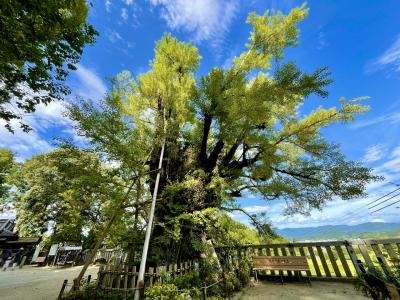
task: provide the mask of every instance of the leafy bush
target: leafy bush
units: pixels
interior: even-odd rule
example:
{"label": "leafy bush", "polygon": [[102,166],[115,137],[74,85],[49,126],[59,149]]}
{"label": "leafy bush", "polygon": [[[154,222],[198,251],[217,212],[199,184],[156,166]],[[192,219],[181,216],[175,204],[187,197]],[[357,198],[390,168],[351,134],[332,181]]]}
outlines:
{"label": "leafy bush", "polygon": [[185,300],[185,299],[188,294],[187,292],[183,292],[179,290],[177,286],[173,284],[156,284],[151,287],[147,288],[145,292],[145,299],[148,300]]}
{"label": "leafy bush", "polygon": [[202,286],[202,280],[200,279],[200,275],[198,270],[194,270],[184,274],[173,278],[172,283],[178,287],[180,289],[189,289],[198,288]]}
{"label": "leafy bush", "polygon": [[129,300],[134,299],[134,293],[130,293],[111,291],[107,291],[99,289],[93,285],[88,285],[77,291],[69,292],[62,297],[63,300]]}
{"label": "leafy bush", "polygon": [[396,271],[389,271],[385,272],[373,266],[369,266],[366,271],[363,275],[359,277],[356,283],[355,288],[360,291],[365,295],[374,299],[381,300],[391,299],[388,291],[384,283],[389,283],[395,285],[400,290],[400,268],[398,265]]}

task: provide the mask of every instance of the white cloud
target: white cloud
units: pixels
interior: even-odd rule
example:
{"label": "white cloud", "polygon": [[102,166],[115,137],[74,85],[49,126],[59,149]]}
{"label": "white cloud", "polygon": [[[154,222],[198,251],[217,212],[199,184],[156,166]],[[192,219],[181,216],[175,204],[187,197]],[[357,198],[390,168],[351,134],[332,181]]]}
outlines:
{"label": "white cloud", "polygon": [[105,8],[107,12],[110,12],[111,11],[111,7],[112,3],[110,0],[106,0],[105,3]]}
{"label": "white cloud", "polygon": [[[0,148],[7,148],[14,152],[17,156],[17,160],[22,161],[25,159],[30,157],[34,154],[46,152],[53,150],[53,146],[49,144],[49,143],[43,135],[43,131],[44,127],[37,121],[44,118],[40,112],[40,107],[38,111],[30,115],[22,120],[29,125],[32,129],[29,133],[23,132],[19,126],[18,120],[12,120],[10,123],[15,132],[12,135],[4,126],[6,121],[0,120]],[[47,121],[44,126],[48,125]]]}
{"label": "white cloud", "polygon": [[318,37],[318,43],[317,50],[321,50],[328,46],[329,46],[329,45],[325,37],[325,34],[321,31],[320,30]]}
{"label": "white cloud", "polygon": [[[381,162],[374,170],[374,174],[386,177],[384,181],[375,182],[367,186],[368,197],[346,201],[338,199],[328,202],[322,210],[312,210],[309,215],[300,215],[286,216],[283,214],[286,207],[285,202],[281,200],[266,203],[263,205],[259,197],[257,204],[243,207],[249,214],[265,212],[274,227],[278,228],[297,227],[312,227],[326,225],[337,225],[342,224],[353,225],[368,222],[398,222],[400,210],[397,207],[400,203],[384,209],[373,214],[373,209],[368,209],[368,204],[396,188],[395,184],[400,184],[400,146],[395,147],[392,151],[387,151],[384,146],[377,145],[371,147],[371,157],[376,159],[382,155],[381,150],[386,153],[385,158],[387,159],[380,158]],[[229,214],[236,220],[244,223],[248,225],[249,221],[247,216],[240,212],[234,212]],[[381,205],[375,207],[375,209],[381,208],[386,205],[400,199],[400,196]],[[243,199],[247,201],[256,201],[253,199]]]}
{"label": "white cloud", "polygon": [[123,0],[124,3],[129,6],[133,4],[134,1],[132,0]]}
{"label": "white cloud", "polygon": [[400,36],[397,37],[397,38],[391,46],[381,55],[371,63],[367,65],[366,71],[368,72],[372,72],[377,70],[380,69],[389,67],[393,70],[400,72]]}
{"label": "white cloud", "polygon": [[383,158],[386,151],[385,147],[382,145],[375,145],[368,147],[368,148],[363,158],[363,160],[365,163],[369,163],[377,161]]}
{"label": "white cloud", "polygon": [[78,136],[74,128],[74,122],[67,117],[65,113],[66,111],[65,102],[61,101],[53,101],[47,105],[41,104],[37,106],[35,112],[24,116],[22,121],[31,127],[32,130],[27,133],[22,131],[17,120],[12,120],[11,125],[15,132],[12,135],[4,126],[6,121],[0,120],[0,148],[7,148],[16,153],[18,162],[29,158],[33,155],[50,152],[56,148],[50,141],[56,136],[70,138],[78,145],[83,145],[88,141],[83,137]]}
{"label": "white cloud", "polygon": [[[18,160],[24,160],[30,158],[33,154],[45,153],[54,150],[54,145],[50,142],[54,136],[71,137],[77,144],[82,144],[85,140],[77,135],[73,127],[75,123],[66,117],[65,112],[65,102],[61,101],[53,101],[47,105],[41,104],[36,107],[36,111],[31,114],[24,115],[22,121],[31,127],[31,131],[27,133],[22,131],[17,120],[11,121],[11,125],[15,132],[13,135],[4,128],[5,122],[0,119],[0,147],[8,148],[17,154]],[[73,85],[73,92],[82,96],[93,100],[97,100],[103,97],[107,90],[106,86],[100,77],[92,70],[78,63],[77,70],[73,73],[77,78]]]}
{"label": "white cloud", "polygon": [[106,34],[107,37],[111,43],[114,43],[118,41],[123,40],[121,36],[117,31],[113,30],[109,30]]}
{"label": "white cloud", "polygon": [[183,30],[194,34],[194,38],[195,42],[210,41],[212,45],[217,47],[221,42],[225,35],[229,30],[231,24],[238,11],[239,5],[239,0],[149,0],[152,5],[161,7],[161,16],[167,23],[168,27],[174,30]]}
{"label": "white cloud", "polygon": [[376,63],[380,65],[385,65],[394,64],[398,67],[400,67],[400,36],[399,36],[396,41],[392,44],[390,48],[385,51],[377,60]]}
{"label": "white cloud", "polygon": [[128,18],[128,12],[126,8],[122,8],[121,11],[121,16],[124,21],[126,21]]}
{"label": "white cloud", "polygon": [[357,121],[350,126],[352,129],[356,129],[365,127],[382,123],[391,124],[391,125],[395,124],[400,123],[400,112],[394,112],[392,113],[386,114],[369,120],[361,121]]}
{"label": "white cloud", "polygon": [[96,100],[101,99],[107,91],[107,87],[101,78],[97,75],[95,71],[90,69],[86,67],[81,64],[78,64],[77,69],[75,73],[77,75],[79,83],[75,92],[77,94],[89,99]]}
{"label": "white cloud", "polygon": [[251,214],[256,214],[270,211],[271,209],[271,208],[267,206],[266,206],[255,205],[246,207],[242,208],[248,213]]}

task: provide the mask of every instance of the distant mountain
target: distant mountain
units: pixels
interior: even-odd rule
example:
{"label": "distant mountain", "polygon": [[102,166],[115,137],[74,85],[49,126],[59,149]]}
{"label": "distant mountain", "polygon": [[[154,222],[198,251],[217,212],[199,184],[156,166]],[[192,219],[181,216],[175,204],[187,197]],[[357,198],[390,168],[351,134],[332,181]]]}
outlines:
{"label": "distant mountain", "polygon": [[379,238],[400,237],[400,223],[385,223],[371,222],[355,225],[330,225],[315,227],[293,228],[278,229],[277,233],[291,241],[318,240],[347,239],[362,238]]}

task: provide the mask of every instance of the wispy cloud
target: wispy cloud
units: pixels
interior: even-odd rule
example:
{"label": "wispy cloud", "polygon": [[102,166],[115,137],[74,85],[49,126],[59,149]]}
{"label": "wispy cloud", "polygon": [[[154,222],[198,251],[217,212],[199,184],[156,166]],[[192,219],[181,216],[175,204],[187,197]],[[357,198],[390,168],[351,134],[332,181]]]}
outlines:
{"label": "wispy cloud", "polygon": [[374,145],[367,148],[366,152],[363,158],[363,160],[365,163],[369,163],[377,161],[383,158],[386,152],[386,148],[382,145],[381,145],[377,144],[379,145]]}
{"label": "wispy cloud", "polygon": [[321,50],[327,47],[328,45],[329,47],[329,44],[326,39],[325,35],[321,30],[318,35],[318,41],[317,50]]}
{"label": "wispy cloud", "polygon": [[111,12],[111,8],[112,2],[110,0],[106,0],[105,3],[105,8],[108,13]]}
{"label": "wispy cloud", "polygon": [[[11,125],[15,132],[13,135],[4,128],[5,122],[0,119],[0,147],[4,147],[10,149],[17,154],[18,160],[22,161],[29,158],[33,155],[52,151],[55,147],[51,141],[54,135],[61,137],[73,139],[77,143],[82,145],[85,141],[83,138],[78,136],[74,129],[74,123],[65,114],[66,109],[65,106],[66,102],[62,101],[53,101],[47,105],[41,104],[36,107],[36,112],[23,116],[23,121],[33,129],[27,133],[21,130],[17,120],[11,121]],[[100,77],[92,70],[78,63],[77,69],[74,73],[77,79],[73,85],[73,92],[87,98],[97,100],[104,96],[107,90],[106,86]]]}
{"label": "wispy cloud", "polygon": [[400,123],[400,112],[393,112],[391,113],[379,116],[375,118],[363,121],[357,121],[353,123],[350,127],[353,129],[357,129],[365,127],[382,123],[393,125],[394,124]]}
{"label": "wispy cloud", "polygon": [[115,42],[123,40],[121,36],[117,31],[113,30],[108,30],[106,34],[106,35],[108,39],[111,43],[115,43]]}
{"label": "wispy cloud", "polygon": [[64,114],[65,108],[62,101],[54,101],[46,105],[42,104],[38,105],[35,112],[24,117],[24,122],[29,125],[32,129],[29,133],[23,132],[19,127],[17,120],[10,122],[16,133],[12,134],[5,129],[3,122],[5,121],[0,120],[0,137],[1,135],[0,147],[8,148],[17,154],[17,158],[21,161],[30,157],[34,154],[45,153],[53,150],[55,148],[47,141],[49,140],[48,131],[57,127],[69,127],[72,123]]}
{"label": "wispy cloud", "polygon": [[126,21],[128,18],[128,12],[126,8],[122,8],[121,11],[121,15],[122,19]]}
{"label": "wispy cloud", "polygon": [[23,132],[20,127],[17,120],[10,121],[14,131],[14,135],[4,128],[5,122],[0,119],[0,148],[7,148],[16,153],[17,161],[23,161],[30,158],[33,155],[50,152],[56,148],[51,141],[54,134],[60,137],[71,139],[78,145],[84,145],[87,141],[85,138],[78,136],[74,128],[74,122],[66,116],[66,109],[64,101],[53,101],[47,105],[39,104],[34,113],[24,116],[23,121],[33,129],[29,132]]}
{"label": "wispy cloud", "polygon": [[[386,177],[384,181],[376,182],[368,185],[367,190],[368,196],[363,198],[346,201],[338,199],[328,202],[322,210],[312,210],[309,215],[304,215],[298,214],[290,216],[284,215],[284,211],[286,207],[284,201],[280,200],[268,202],[263,205],[259,197],[257,204],[242,207],[250,214],[264,212],[271,222],[273,226],[277,228],[296,227],[312,227],[326,225],[334,225],[345,224],[350,225],[368,222],[398,222],[399,209],[384,209],[378,212],[372,214],[372,210],[368,209],[368,204],[396,188],[392,183],[400,184],[400,145],[389,151],[382,145],[370,146],[370,159],[378,163],[378,156],[380,163],[374,169],[374,174]],[[230,215],[236,220],[249,225],[249,219],[243,213],[235,212]],[[254,201],[254,199],[245,199],[246,201]]]}
{"label": "wispy cloud", "polygon": [[129,6],[133,4],[135,2],[132,0],[123,0],[124,3]]}
{"label": "wispy cloud", "polygon": [[86,98],[89,98],[93,100],[97,100],[103,97],[107,90],[106,86],[102,79],[97,75],[95,71],[90,69],[86,67],[81,64],[78,64],[78,67],[75,73],[76,73],[78,79],[78,83],[75,90],[75,93],[80,95]]}
{"label": "wispy cloud", "polygon": [[369,63],[366,67],[367,74],[368,73],[372,72],[385,68],[389,68],[393,71],[395,71],[400,72],[400,35],[399,35],[391,46],[386,50],[376,59],[371,63]]}
{"label": "wispy cloud", "polygon": [[157,6],[161,8],[161,16],[167,23],[168,27],[174,30],[183,30],[193,34],[194,41],[198,43],[205,41],[210,42],[214,47],[218,47],[221,43],[238,11],[239,7],[239,0],[149,0],[153,6]]}

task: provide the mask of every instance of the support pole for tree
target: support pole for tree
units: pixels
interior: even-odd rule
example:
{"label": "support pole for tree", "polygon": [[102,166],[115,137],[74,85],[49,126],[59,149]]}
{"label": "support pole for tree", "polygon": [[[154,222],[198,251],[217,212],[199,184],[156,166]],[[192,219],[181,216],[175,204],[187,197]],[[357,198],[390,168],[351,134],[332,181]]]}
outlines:
{"label": "support pole for tree", "polygon": [[101,232],[101,234],[98,239],[93,249],[84,265],[79,274],[73,281],[73,284],[71,290],[79,290],[81,281],[89,265],[93,260],[98,250],[102,244],[118,214],[120,211],[121,207],[128,198],[129,194],[133,187],[137,179],[137,176],[133,181],[132,183],[129,187],[124,196],[121,200],[117,208],[114,212],[112,216],[105,225]]}
{"label": "support pole for tree", "polygon": [[151,233],[153,225],[153,221],[154,217],[156,200],[157,196],[160,178],[165,146],[165,136],[164,139],[161,150],[158,168],[155,184],[152,201],[151,206],[148,223],[147,225],[141,260],[138,277],[137,288],[135,294],[134,300],[139,300],[141,291],[144,287],[144,278],[147,256]]}

